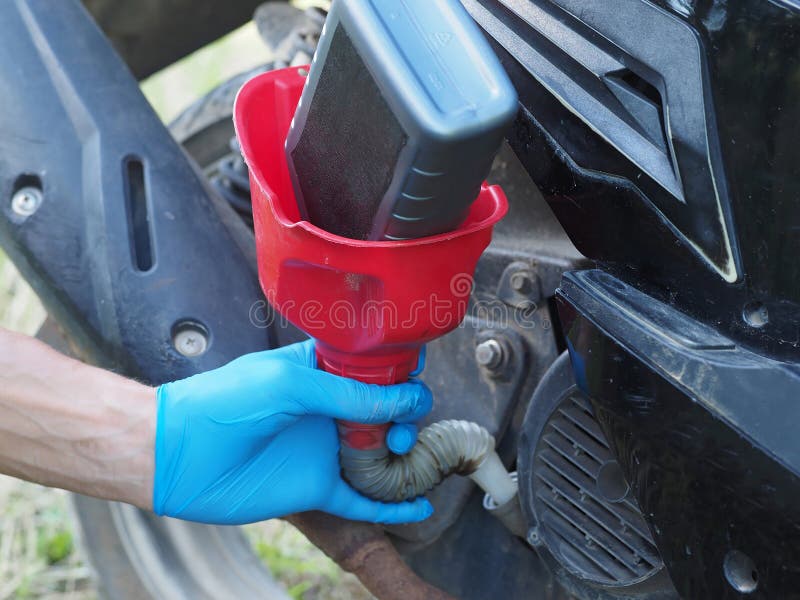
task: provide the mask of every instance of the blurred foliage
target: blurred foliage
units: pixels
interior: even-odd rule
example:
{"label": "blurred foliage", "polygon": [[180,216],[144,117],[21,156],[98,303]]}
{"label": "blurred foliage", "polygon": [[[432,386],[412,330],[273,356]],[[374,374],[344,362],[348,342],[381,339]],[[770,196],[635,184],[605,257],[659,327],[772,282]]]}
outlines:
{"label": "blurred foliage", "polygon": [[50,535],[43,533],[40,534],[39,545],[39,554],[45,558],[50,565],[54,564],[63,560],[69,556],[73,549],[73,538],[71,533],[64,528]]}
{"label": "blurred foliage", "polygon": [[97,597],[84,553],[75,545],[76,526],[72,518],[67,493],[61,490],[47,488],[0,475],[0,503],[3,507],[3,515],[0,521],[0,599],[20,598],[89,600]]}
{"label": "blurred foliage", "polygon": [[34,334],[45,318],[45,312],[34,292],[20,275],[16,268],[6,255],[0,251],[0,326],[24,333]]}

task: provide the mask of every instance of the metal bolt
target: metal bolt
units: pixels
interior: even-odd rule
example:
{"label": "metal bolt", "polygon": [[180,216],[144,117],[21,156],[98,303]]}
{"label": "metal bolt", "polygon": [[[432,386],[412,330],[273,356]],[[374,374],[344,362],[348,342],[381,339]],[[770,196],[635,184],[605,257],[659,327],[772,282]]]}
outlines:
{"label": "metal bolt", "polygon": [[178,327],[173,339],[173,344],[176,350],[181,354],[187,357],[196,357],[202,355],[208,349],[208,339],[206,333],[199,326],[192,324],[186,324]]}
{"label": "metal bolt", "polygon": [[477,345],[475,349],[475,358],[478,365],[490,369],[497,369],[503,362],[505,353],[502,344],[495,339],[489,339]]}
{"label": "metal bolt", "polygon": [[767,307],[763,303],[756,301],[746,304],[743,310],[743,318],[747,324],[754,328],[761,328],[769,323],[769,315]]}
{"label": "metal bolt", "polygon": [[533,527],[529,529],[527,534],[526,539],[529,545],[534,546],[534,547],[540,545],[541,539],[538,531],[538,527]]}
{"label": "metal bolt", "polygon": [[519,293],[527,293],[531,290],[532,284],[531,280],[528,274],[524,272],[517,272],[511,275],[509,282],[512,289]]}
{"label": "metal bolt", "polygon": [[13,212],[18,215],[24,217],[30,216],[36,212],[42,203],[43,197],[41,190],[35,187],[23,187],[14,194],[11,201],[11,207]]}

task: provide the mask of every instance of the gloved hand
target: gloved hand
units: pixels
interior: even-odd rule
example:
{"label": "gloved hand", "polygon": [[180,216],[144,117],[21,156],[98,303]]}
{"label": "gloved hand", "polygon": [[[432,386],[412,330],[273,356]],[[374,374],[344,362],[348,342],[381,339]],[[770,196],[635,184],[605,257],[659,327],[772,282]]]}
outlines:
{"label": "gloved hand", "polygon": [[[402,455],[408,453],[414,446],[417,440],[418,432],[418,426],[414,423],[396,423],[391,426],[386,435],[386,444],[390,451],[396,454]],[[423,346],[420,353],[416,369],[409,374],[413,377],[420,375],[424,369],[426,357],[426,346]]]}
{"label": "gloved hand", "polygon": [[278,349],[246,355],[221,368],[160,386],[157,392],[158,415],[156,433],[153,508],[157,514],[212,524],[242,524],[309,510],[320,510],[349,519],[389,523],[415,522],[428,518],[434,509],[425,498],[391,505],[370,500],[356,492],[341,478],[338,457],[339,443],[334,418],[366,423],[409,422],[418,420],[432,408],[431,392],[419,381],[390,386],[369,385],[318,370],[312,340]]}

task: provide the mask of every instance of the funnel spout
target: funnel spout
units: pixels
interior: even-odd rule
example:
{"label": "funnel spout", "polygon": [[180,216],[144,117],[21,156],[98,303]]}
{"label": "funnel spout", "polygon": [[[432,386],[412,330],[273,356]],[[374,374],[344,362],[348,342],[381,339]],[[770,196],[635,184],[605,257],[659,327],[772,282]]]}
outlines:
{"label": "funnel spout", "polygon": [[386,502],[399,502],[415,498],[431,490],[444,479],[453,474],[469,476],[491,496],[505,502],[516,495],[517,485],[502,466],[494,450],[495,440],[486,429],[472,422],[460,420],[446,420],[429,425],[421,431],[416,445],[407,455],[392,454],[385,445],[371,450],[354,449],[342,443],[340,461],[345,479],[358,491],[374,499]]}
{"label": "funnel spout", "polygon": [[490,453],[494,451],[494,439],[486,429],[474,423],[458,420],[446,420],[429,425],[420,432],[417,443],[409,453],[402,455],[392,454],[386,446],[370,450],[351,449],[347,444],[342,444],[340,460],[345,479],[358,491],[371,498],[387,502],[397,502],[415,498],[430,490],[451,474],[469,475],[476,471]]}

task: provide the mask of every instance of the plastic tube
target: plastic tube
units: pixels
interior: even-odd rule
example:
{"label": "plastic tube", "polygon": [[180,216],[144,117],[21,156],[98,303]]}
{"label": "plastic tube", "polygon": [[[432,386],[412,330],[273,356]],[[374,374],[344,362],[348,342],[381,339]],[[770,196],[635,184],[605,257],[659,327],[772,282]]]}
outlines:
{"label": "plastic tube", "polygon": [[507,471],[496,452],[492,451],[486,458],[476,471],[470,475],[470,476],[481,489],[487,493],[497,505],[503,505],[517,495],[518,488],[518,484]]}
{"label": "plastic tube", "polygon": [[431,424],[420,432],[417,443],[409,453],[404,455],[394,455],[385,446],[368,450],[358,450],[343,444],[341,448],[341,464],[345,478],[356,490],[373,499],[389,502],[396,502],[414,498],[430,490],[451,474],[470,476],[485,491],[502,505],[517,494],[517,484],[508,473],[494,450],[495,441],[486,429],[472,422],[457,420],[447,420]]}
{"label": "plastic tube", "polygon": [[[523,539],[527,537],[528,529],[528,524],[521,507],[517,491],[518,487],[517,472],[506,473],[503,468],[505,482],[502,487],[496,485],[482,486],[486,493],[483,500],[483,506],[490,514],[496,518],[510,531]],[[497,500],[486,488],[493,487],[498,495]]]}

